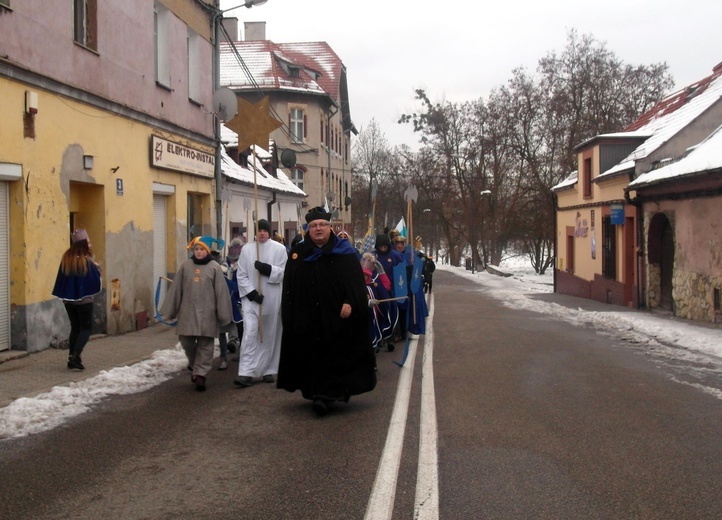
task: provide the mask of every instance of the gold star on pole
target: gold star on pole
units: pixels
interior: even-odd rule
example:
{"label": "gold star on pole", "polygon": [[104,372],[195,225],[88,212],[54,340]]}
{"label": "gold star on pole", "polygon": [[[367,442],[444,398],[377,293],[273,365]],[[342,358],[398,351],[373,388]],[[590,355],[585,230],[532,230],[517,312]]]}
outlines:
{"label": "gold star on pole", "polygon": [[244,150],[252,145],[258,146],[264,149],[268,149],[270,133],[280,127],[283,124],[270,114],[269,109],[269,100],[267,96],[254,104],[250,103],[242,98],[238,98],[238,111],[236,116],[224,125],[238,134],[238,150]]}

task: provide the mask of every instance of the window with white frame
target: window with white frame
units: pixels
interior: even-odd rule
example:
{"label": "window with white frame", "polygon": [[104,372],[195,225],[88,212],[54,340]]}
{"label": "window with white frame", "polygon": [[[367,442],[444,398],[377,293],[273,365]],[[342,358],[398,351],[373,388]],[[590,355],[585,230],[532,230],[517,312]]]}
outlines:
{"label": "window with white frame", "polygon": [[164,6],[156,1],[154,8],[154,29],[155,51],[155,77],[156,83],[167,88],[171,89],[170,68],[170,44],[169,40],[171,12]]}
{"label": "window with white frame", "polygon": [[304,171],[299,168],[293,168],[291,171],[291,175],[290,179],[299,189],[304,190]]}
{"label": "window with white frame", "polygon": [[200,103],[201,90],[200,69],[200,44],[201,46],[200,36],[191,29],[189,27],[187,32],[188,86],[188,96],[190,100]]}
{"label": "window with white frame", "polygon": [[93,50],[97,50],[98,37],[97,36],[97,0],[74,0],[73,4],[74,40],[77,43],[85,47]]}
{"label": "window with white frame", "polygon": [[305,118],[303,109],[299,108],[292,108],[290,112],[290,135],[292,143],[304,143],[305,127],[304,122]]}

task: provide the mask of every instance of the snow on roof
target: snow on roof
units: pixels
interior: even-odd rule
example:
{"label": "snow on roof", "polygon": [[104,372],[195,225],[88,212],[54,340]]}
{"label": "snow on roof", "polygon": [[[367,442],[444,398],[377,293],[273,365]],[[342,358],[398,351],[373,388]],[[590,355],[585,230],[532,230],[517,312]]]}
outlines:
{"label": "snow on roof", "polygon": [[[275,89],[324,95],[328,95],[336,104],[340,102],[341,90],[340,83],[344,68],[340,59],[326,42],[276,43],[269,40],[256,41],[222,42],[220,48],[220,85],[235,89]],[[283,67],[281,62],[296,69],[297,75],[290,75]],[[236,50],[240,56],[241,64],[236,54]]]}
{"label": "snow on roof", "polygon": [[573,171],[562,181],[558,184],[552,187],[552,191],[560,191],[564,189],[572,187],[577,182],[578,178],[578,171]]}
{"label": "snow on roof", "polygon": [[[297,187],[289,178],[282,169],[278,168],[276,177],[267,172],[260,164],[256,164],[256,171],[255,180],[259,188],[264,188],[272,191],[279,192],[302,197],[306,196],[305,192]],[[221,169],[223,174],[227,177],[248,185],[253,186],[254,181],[253,164],[248,165],[251,168],[246,168],[238,164],[223,150],[221,152]],[[257,157],[263,160],[271,158],[271,154],[259,147],[253,146],[254,150],[257,151]],[[235,133],[226,128],[228,132]]]}
{"label": "snow on roof", "polygon": [[627,128],[628,132],[623,132],[622,135],[635,136],[646,134],[651,134],[649,138],[642,143],[623,160],[608,170],[602,173],[600,177],[613,174],[633,168],[636,161],[645,158],[658,149],[672,137],[688,125],[696,118],[722,97],[722,68],[715,67],[714,72],[709,76],[672,94],[657,104]]}
{"label": "snow on roof", "polygon": [[629,184],[629,188],[638,188],[642,186],[658,183],[671,178],[694,174],[709,170],[722,168],[722,127],[720,127],[708,137],[703,142],[691,149],[688,154],[678,161],[643,174]]}

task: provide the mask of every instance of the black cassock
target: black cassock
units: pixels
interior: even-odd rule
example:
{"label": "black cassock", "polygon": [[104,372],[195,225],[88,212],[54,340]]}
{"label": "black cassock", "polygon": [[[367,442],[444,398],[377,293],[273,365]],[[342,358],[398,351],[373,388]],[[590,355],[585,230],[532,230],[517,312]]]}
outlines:
{"label": "black cassock", "polygon": [[[282,312],[283,331],[277,387],[291,392],[301,390],[303,397],[309,399],[347,400],[349,396],[371,391],[376,386],[375,354],[371,344],[367,293],[364,278],[356,251],[346,240],[338,240],[332,233],[329,242],[320,249],[308,239],[295,246],[286,265],[283,283]],[[352,314],[343,320],[340,316],[343,303],[351,304]]]}

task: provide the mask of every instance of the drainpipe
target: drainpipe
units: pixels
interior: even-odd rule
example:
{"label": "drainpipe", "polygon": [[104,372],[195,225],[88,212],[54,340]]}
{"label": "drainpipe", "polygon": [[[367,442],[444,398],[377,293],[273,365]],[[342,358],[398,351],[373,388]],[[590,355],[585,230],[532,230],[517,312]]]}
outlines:
{"label": "drainpipe", "polygon": [[[218,239],[223,239],[222,198],[222,193],[221,142],[221,125],[220,118],[214,114],[214,126],[216,139],[214,172],[215,184],[216,235]],[[222,18],[222,11],[220,11],[220,0],[214,0],[214,18],[213,22],[214,38],[213,75],[213,90],[214,94],[218,91],[220,84],[220,26]]]}
{"label": "drainpipe", "polygon": [[[332,148],[330,140],[331,136],[330,126],[331,118],[337,114],[339,109],[337,106],[334,111],[329,113],[327,120],[327,133],[326,137],[327,151],[327,177],[329,181],[329,193],[332,187],[330,180],[331,172],[331,154]],[[323,197],[327,193],[322,193]]]}
{"label": "drainpipe", "polygon": [[[272,207],[273,205],[276,201],[276,191],[272,191],[272,198],[267,204],[267,216],[268,220],[272,225]],[[281,226],[280,217],[280,213],[279,216],[279,231]]]}

